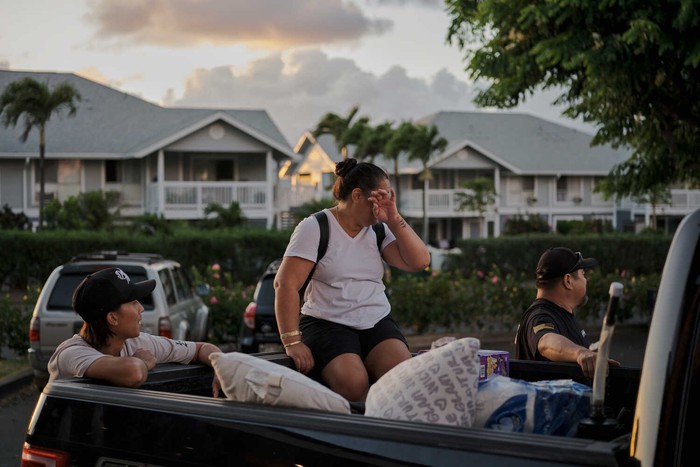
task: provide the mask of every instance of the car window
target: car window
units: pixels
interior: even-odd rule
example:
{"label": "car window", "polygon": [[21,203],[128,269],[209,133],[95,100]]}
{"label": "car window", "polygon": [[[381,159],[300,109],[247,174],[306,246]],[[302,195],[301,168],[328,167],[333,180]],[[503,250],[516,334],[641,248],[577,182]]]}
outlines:
{"label": "car window", "polygon": [[171,276],[168,269],[163,269],[158,272],[161,281],[168,305],[176,305],[177,299],[175,289]]}
{"label": "car window", "polygon": [[193,297],[193,288],[191,283],[189,279],[184,270],[180,267],[175,266],[172,270],[177,290],[178,297],[182,300],[189,299]]}
{"label": "car window", "polygon": [[[79,273],[69,273],[60,275],[49,297],[47,307],[47,311],[59,311],[72,310],[72,296],[75,289],[87,274],[84,272]],[[147,297],[140,301],[145,310],[154,310],[152,295],[150,293]],[[138,274],[130,273],[130,277],[134,282],[138,282],[148,279],[144,274]]]}
{"label": "car window", "polygon": [[256,297],[256,301],[259,305],[268,306],[273,306],[275,297],[274,282],[274,275],[264,277],[259,283]]}

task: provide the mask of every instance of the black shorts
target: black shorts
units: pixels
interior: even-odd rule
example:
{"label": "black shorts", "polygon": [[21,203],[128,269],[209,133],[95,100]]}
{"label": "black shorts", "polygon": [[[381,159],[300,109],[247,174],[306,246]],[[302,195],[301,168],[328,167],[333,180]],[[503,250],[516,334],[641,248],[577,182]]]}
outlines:
{"label": "black shorts", "polygon": [[305,315],[301,315],[300,328],[302,332],[302,340],[311,349],[315,364],[313,371],[315,377],[319,376],[323,368],[336,357],[345,353],[353,353],[359,355],[363,361],[374,347],[382,341],[392,338],[396,338],[404,342],[408,349],[408,342],[393,319],[389,316],[382,319],[372,328],[359,330],[344,325]]}

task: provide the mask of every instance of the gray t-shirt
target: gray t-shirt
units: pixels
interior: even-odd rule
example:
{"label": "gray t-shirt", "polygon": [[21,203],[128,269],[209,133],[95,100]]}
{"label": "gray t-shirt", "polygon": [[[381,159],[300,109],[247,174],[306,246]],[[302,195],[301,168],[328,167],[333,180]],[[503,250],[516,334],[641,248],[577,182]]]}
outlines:
{"label": "gray t-shirt", "polygon": [[[98,359],[106,355],[88,344],[80,335],[76,334],[71,338],[61,343],[57,348],[47,364],[50,376],[49,381],[74,377],[83,377],[89,366]],[[196,342],[175,340],[159,336],[155,336],[142,332],[138,337],[126,339],[119,356],[131,356],[139,349],[149,350],[154,356],[157,363],[190,363],[196,354]]]}

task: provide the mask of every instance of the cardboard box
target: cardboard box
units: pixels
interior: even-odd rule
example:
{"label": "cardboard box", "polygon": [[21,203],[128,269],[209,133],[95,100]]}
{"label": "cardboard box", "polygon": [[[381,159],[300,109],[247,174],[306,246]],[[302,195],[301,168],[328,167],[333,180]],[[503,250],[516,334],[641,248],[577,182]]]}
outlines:
{"label": "cardboard box", "polygon": [[480,371],[479,380],[483,380],[494,374],[509,377],[509,354],[507,351],[495,350],[488,350],[482,349],[477,352],[480,358]]}

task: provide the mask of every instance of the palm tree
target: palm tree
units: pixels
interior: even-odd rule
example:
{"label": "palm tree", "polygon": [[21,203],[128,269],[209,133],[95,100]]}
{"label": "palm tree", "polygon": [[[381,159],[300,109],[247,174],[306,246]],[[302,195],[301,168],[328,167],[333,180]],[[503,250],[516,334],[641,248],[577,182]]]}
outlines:
{"label": "palm tree", "polygon": [[52,91],[47,83],[41,83],[30,77],[25,77],[8,84],[0,97],[0,114],[5,127],[16,126],[20,118],[24,115],[24,128],[20,137],[21,142],[25,142],[34,126],[38,127],[40,144],[39,173],[40,180],[39,221],[38,228],[41,229],[43,224],[43,212],[45,193],[45,178],[44,167],[46,140],[45,142],[45,128],[53,113],[60,114],[63,109],[68,109],[68,117],[74,116],[77,111],[76,102],[81,101],[81,94],[68,82],[59,83]]}
{"label": "palm tree", "polygon": [[447,141],[444,137],[440,137],[438,129],[434,124],[429,127],[423,125],[416,125],[411,140],[408,157],[409,160],[420,160],[423,166],[419,179],[423,181],[423,241],[428,244],[428,223],[427,198],[429,187],[429,181],[433,178],[428,165],[429,161],[435,153],[443,151],[447,145]]}
{"label": "palm tree", "polygon": [[357,143],[357,148],[353,156],[359,160],[368,159],[373,162],[376,156],[384,152],[386,146],[393,133],[392,126],[392,122],[387,121],[375,127],[367,125],[362,132]]}
{"label": "palm tree", "polygon": [[415,129],[414,123],[408,121],[403,121],[392,133],[384,149],[384,157],[390,160],[393,160],[394,170],[396,198],[396,205],[400,207],[400,187],[399,158],[400,154],[409,150]]}
{"label": "palm tree", "polygon": [[[356,122],[351,122],[359,110],[359,106],[355,105],[350,110],[348,114],[345,118],[331,112],[325,114],[318,123],[312,133],[315,138],[322,134],[331,134],[334,138],[339,151],[341,152],[343,159],[347,159],[347,144],[351,143],[353,138],[356,140],[359,139],[358,132],[360,132],[360,126],[368,122],[368,118],[364,117]],[[350,131],[354,125],[355,127],[354,131]]]}

